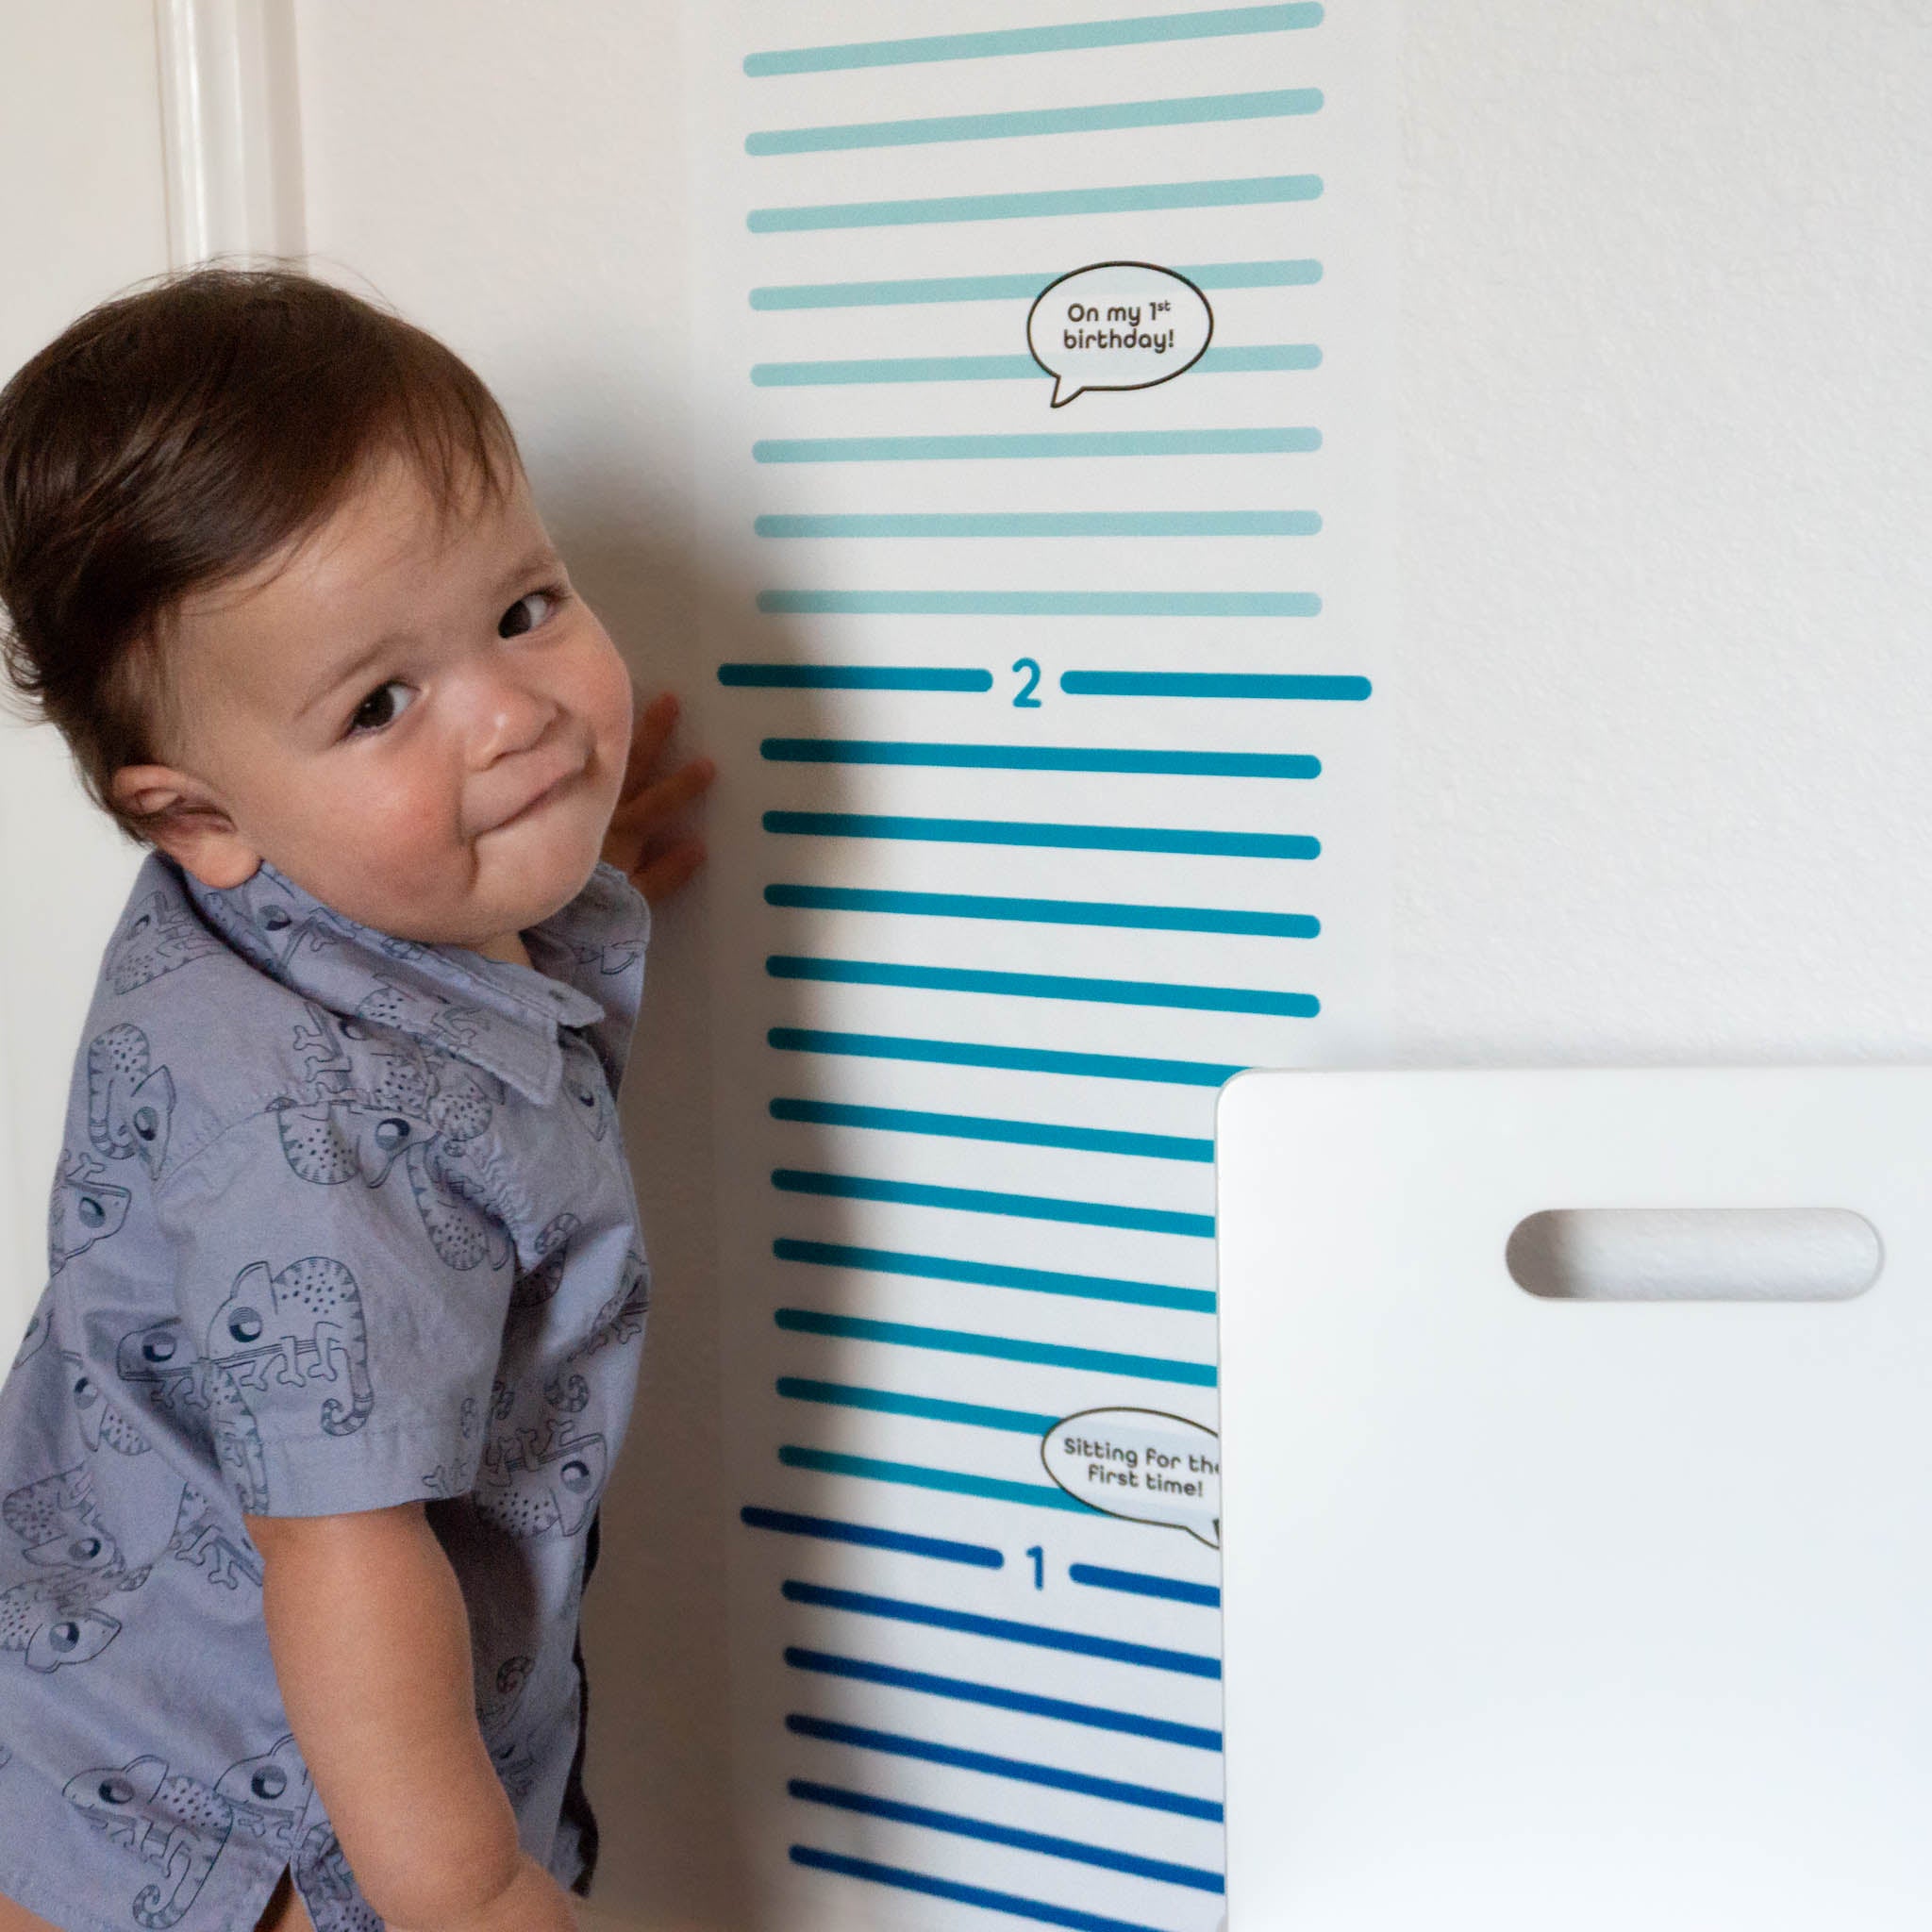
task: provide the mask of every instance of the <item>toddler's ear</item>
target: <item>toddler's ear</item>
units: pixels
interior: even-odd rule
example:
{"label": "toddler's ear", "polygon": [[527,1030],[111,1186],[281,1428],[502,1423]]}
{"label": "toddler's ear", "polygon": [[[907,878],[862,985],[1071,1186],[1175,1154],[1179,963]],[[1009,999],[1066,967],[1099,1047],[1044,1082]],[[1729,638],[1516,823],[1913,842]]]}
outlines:
{"label": "toddler's ear", "polygon": [[242,836],[212,790],[192,774],[163,765],[132,765],[120,768],[110,780],[110,795],[123,808],[162,814],[147,822],[145,832],[155,844],[210,889],[224,890],[242,883],[258,870],[262,855]]}

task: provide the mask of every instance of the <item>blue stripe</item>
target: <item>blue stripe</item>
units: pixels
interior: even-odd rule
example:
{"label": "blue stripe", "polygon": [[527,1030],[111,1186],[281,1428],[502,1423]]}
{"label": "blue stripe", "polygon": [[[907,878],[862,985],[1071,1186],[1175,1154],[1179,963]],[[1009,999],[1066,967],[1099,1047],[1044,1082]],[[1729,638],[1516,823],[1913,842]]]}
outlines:
{"label": "blue stripe", "polygon": [[929,1762],[1219,1824],[1224,1819],[1220,1802],[1006,1757],[794,1713],[786,1718],[787,1730],[808,1739]]}
{"label": "blue stripe", "polygon": [[754,519],[754,534],[769,539],[1008,539],[1224,537],[1247,538],[1311,536],[1322,530],[1320,515],[1306,511],[1163,511],[917,512],[861,514],[764,514]]}
{"label": "blue stripe", "polygon": [[1108,431],[759,440],[753,444],[754,459],[762,464],[860,461],[952,460],[1291,454],[1310,453],[1322,447],[1320,431],[1310,427],[1235,427],[1168,430]]}
{"label": "blue stripe", "polygon": [[1010,1481],[787,1444],[778,1448],[778,1459],[784,1466],[859,1479],[891,1483],[936,1491],[1085,1514],[1097,1513],[1055,1486]]}
{"label": "blue stripe", "polygon": [[746,226],[753,233],[788,233],[1006,220],[1019,220],[1308,202],[1320,197],[1323,186],[1320,176],[1302,175],[1175,182],[1123,184],[1116,186],[755,208],[747,212]]}
{"label": "blue stripe", "polygon": [[760,688],[933,691],[982,692],[991,689],[993,678],[989,671],[961,668],[882,667],[848,665],[723,663],[718,669],[718,681],[722,686]]}
{"label": "blue stripe", "polygon": [[1079,695],[1181,697],[1360,702],[1372,692],[1369,679],[1358,676],[1334,675],[1110,672],[1067,672],[1059,679],[1063,692]]}
{"label": "blue stripe", "polygon": [[1037,1923],[1066,1928],[1068,1932],[1160,1932],[1158,1928],[1047,1903],[795,1843],[789,1850],[790,1860],[799,1866],[991,1910]]}
{"label": "blue stripe", "polygon": [[1206,125],[1310,115],[1322,109],[1323,96],[1318,89],[1297,89],[919,118],[755,131],[745,138],[744,152],[754,157],[859,150],[1156,127]]}
{"label": "blue stripe", "polygon": [[774,1256],[781,1260],[1059,1295],[1213,1314],[1217,1301],[1213,1292],[1078,1274],[1048,1271],[779,1237],[774,1243]]}
{"label": "blue stripe", "polygon": [[[905,1324],[788,1307],[774,1310],[774,1324],[783,1330],[835,1339],[865,1341],[1199,1387],[1215,1387],[1218,1374],[1214,1365]],[[1041,1433],[1059,1419],[1047,1417]]]}
{"label": "blue stripe", "polygon": [[885,1550],[987,1569],[998,1569],[1004,1566],[1003,1553],[995,1548],[884,1529],[875,1526],[745,1505],[739,1513],[745,1525],[773,1532]]}
{"label": "blue stripe", "polygon": [[1079,1127],[1058,1124],[1018,1121],[779,1097],[770,1101],[769,1111],[774,1119],[824,1125],[902,1132],[1021,1145],[1058,1147],[1124,1157],[1169,1159],[1211,1164],[1215,1156],[1212,1140]]}
{"label": "blue stripe", "polygon": [[1089,1727],[1216,1753],[1223,1749],[1222,1732],[1109,1708],[1046,1697],[974,1681],[948,1677],[791,1646],[784,1652],[784,1663],[794,1669],[1071,1723]]}
{"label": "blue stripe", "polygon": [[1070,1566],[1070,1577],[1077,1584],[1137,1595],[1187,1603],[1207,1607],[1220,1607],[1221,1592],[1217,1587],[1134,1572],[1123,1571],[1076,1562]]}
{"label": "blue stripe", "polygon": [[760,742],[760,756],[768,761],[808,763],[1245,777],[1305,780],[1320,775],[1320,760],[1307,755],[1149,750],[1117,747],[1068,747],[769,737]]}
{"label": "blue stripe", "polygon": [[1321,613],[1321,598],[1314,593],[1261,591],[881,591],[764,590],[757,593],[757,609],[767,614],[959,615],[1000,616],[1254,617],[1311,617]]}
{"label": "blue stripe", "polygon": [[[883,358],[754,364],[750,374],[754,387],[836,386],[992,380],[1041,379],[1043,368],[1030,355]],[[1312,343],[1211,347],[1188,368],[1191,374],[1232,374],[1307,371],[1321,366],[1322,351]]]}
{"label": "blue stripe", "polygon": [[933,1208],[951,1211],[993,1214],[1075,1224],[1107,1226],[1210,1240],[1214,1233],[1213,1216],[1131,1208],[1120,1205],[980,1191],[847,1175],[780,1169],[771,1173],[771,1184],[779,1191],[842,1199],[858,1199]]}
{"label": "blue stripe", "polygon": [[951,1065],[966,1065],[1078,1077],[1095,1077],[1218,1089],[1244,1068],[1238,1065],[1129,1056],[1105,1055],[813,1029],[776,1027],[767,1030],[767,1043],[774,1049]]}
{"label": "blue stripe", "polygon": [[787,1376],[776,1380],[776,1391],[781,1398],[844,1407],[866,1412],[896,1414],[1041,1438],[1057,1424],[1060,1417],[804,1378]]}
{"label": "blue stripe", "polygon": [[762,829],[777,835],[862,838],[1041,848],[1306,860],[1320,857],[1320,841],[1309,836],[1129,826],[870,814],[772,810],[761,815]]}
{"label": "blue stripe", "polygon": [[1227,909],[1151,906],[774,884],[763,889],[766,904],[787,908],[1153,930],[1216,932],[1287,938],[1313,938],[1319,933],[1319,921],[1308,915],[1245,912]]}
{"label": "blue stripe", "polygon": [[1298,1018],[1315,1017],[1320,1001],[1312,994],[1132,981],[1120,981],[965,969],[904,966],[893,963],[822,959],[796,956],[772,956],[765,963],[770,977],[819,983],[866,985],[1190,1010],[1240,1012]]}
{"label": "blue stripe", "polygon": [[[751,289],[748,301],[754,310],[918,305],[964,301],[1024,300],[1031,303],[1061,272],[1047,270],[1035,274],[933,277],[835,283],[765,286]],[[1308,286],[1322,279],[1321,263],[1305,259],[1180,265],[1173,270],[1204,290]]]}
{"label": "blue stripe", "polygon": [[846,43],[753,53],[741,63],[747,76],[761,77],[880,66],[1059,52],[1311,28],[1324,19],[1320,4],[1278,4],[1218,8],[1192,12]]}
{"label": "blue stripe", "polygon": [[1169,1673],[1219,1681],[1223,1671],[1218,1657],[1062,1629],[792,1580],[782,1584],[782,1595],[792,1603],[983,1637],[995,1641],[1095,1657]]}
{"label": "blue stripe", "polygon": [[1225,1890],[1222,1876],[1208,1870],[1158,1860],[1068,1840],[805,1780],[788,1780],[788,1794],[797,1800],[915,1826],[1214,1893]]}

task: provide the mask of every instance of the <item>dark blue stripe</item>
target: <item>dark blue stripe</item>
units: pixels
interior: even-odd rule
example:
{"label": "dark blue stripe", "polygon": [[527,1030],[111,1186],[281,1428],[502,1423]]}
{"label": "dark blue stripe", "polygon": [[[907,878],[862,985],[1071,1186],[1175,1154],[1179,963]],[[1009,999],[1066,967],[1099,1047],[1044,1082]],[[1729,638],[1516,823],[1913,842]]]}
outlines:
{"label": "dark blue stripe", "polygon": [[795,1647],[787,1647],[783,1660],[791,1668],[1030,1715],[1219,1754],[1224,1744],[1221,1731],[985,1684]]}
{"label": "dark blue stripe", "polygon": [[1361,676],[1273,674],[1069,672],[1060,675],[1061,691],[1074,695],[1141,696],[1360,702],[1371,696],[1371,681]]}
{"label": "dark blue stripe", "polygon": [[1222,1593],[1217,1587],[1140,1573],[1118,1570],[1076,1562],[1071,1565],[1069,1574],[1074,1583],[1116,1591],[1219,1608]]}
{"label": "dark blue stripe", "polygon": [[781,1588],[787,1601],[980,1636],[998,1641],[1098,1657],[1186,1675],[1220,1680],[1223,1666],[1217,1657],[972,1613],[788,1579]]}
{"label": "dark blue stripe", "polygon": [[1305,780],[1320,775],[1320,760],[1308,755],[1099,747],[1038,746],[852,740],[765,738],[759,753],[765,760],[809,763],[1247,777]]}
{"label": "dark blue stripe", "polygon": [[1061,1907],[806,1846],[794,1844],[789,1848],[791,1861],[800,1866],[872,1882],[1066,1928],[1070,1932],[1160,1932],[1158,1928]]}
{"label": "dark blue stripe", "polygon": [[1218,1088],[1244,1069],[1240,1065],[1002,1046],[992,1044],[785,1027],[769,1028],[766,1041],[775,1049],[1061,1074]]}
{"label": "dark blue stripe", "polygon": [[957,1747],[793,1713],[786,1718],[787,1728],[799,1736],[1074,1792],[1107,1801],[1163,1811],[1217,1824],[1224,1822],[1224,1807],[1216,1801]]}
{"label": "dark blue stripe", "polygon": [[745,1505],[741,1510],[741,1519],[747,1526],[776,1532],[887,1550],[981,1568],[998,1569],[1004,1566],[1003,1553],[994,1548],[883,1529],[874,1526]]}
{"label": "dark blue stripe", "polygon": [[1215,1229],[1213,1216],[1115,1204],[966,1189],[846,1174],[781,1169],[771,1172],[771,1184],[779,1191],[835,1198],[892,1202],[957,1211],[1029,1218],[1084,1225],[1109,1226],[1212,1241]]}
{"label": "dark blue stripe", "polygon": [[788,1780],[788,1794],[797,1800],[1041,1855],[1214,1893],[1225,1890],[1221,1874],[1045,1834],[1025,1831],[970,1817],[805,1780]]}
{"label": "dark blue stripe", "polygon": [[785,1260],[1081,1298],[1211,1313],[1217,1308],[1214,1291],[1066,1272],[1038,1270],[1001,1264],[785,1238],[774,1241],[774,1257]]}

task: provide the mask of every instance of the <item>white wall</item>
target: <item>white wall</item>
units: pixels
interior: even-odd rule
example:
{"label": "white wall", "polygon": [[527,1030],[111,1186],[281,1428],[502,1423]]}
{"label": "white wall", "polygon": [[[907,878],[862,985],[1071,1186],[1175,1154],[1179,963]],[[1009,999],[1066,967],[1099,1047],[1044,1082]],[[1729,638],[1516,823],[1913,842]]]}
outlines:
{"label": "white wall", "polygon": [[[1932,875],[1915,860],[1932,786],[1922,758],[1932,443],[1926,316],[1932,259],[1931,47],[1922,0],[1485,0],[1406,10],[1401,327],[1397,381],[1404,623],[1379,690],[1398,719],[1391,1058],[1496,1062],[1918,1058],[1932,1041]],[[358,273],[475,362],[510,409],[554,534],[643,677],[691,686],[684,638],[703,560],[685,504],[684,133],[671,0],[296,0],[309,243],[334,273]],[[616,1486],[608,1563],[588,1603],[595,1784],[608,1829],[604,1902],[653,1924],[731,1924],[719,1696],[723,1656],[708,1221],[701,893],[662,923],[626,1115],[660,1285],[641,1409]],[[0,8],[0,62],[38,118],[0,120],[8,177],[54,181],[48,142],[87,156],[74,208],[0,210],[8,260],[34,264],[0,299],[0,362],[8,367],[94,295],[158,266],[158,134],[140,93],[137,0],[79,9]],[[62,791],[58,757],[0,738],[7,910],[0,952],[10,1195],[0,1324],[23,1321],[40,1283],[44,1191],[82,999],[130,867]]]}

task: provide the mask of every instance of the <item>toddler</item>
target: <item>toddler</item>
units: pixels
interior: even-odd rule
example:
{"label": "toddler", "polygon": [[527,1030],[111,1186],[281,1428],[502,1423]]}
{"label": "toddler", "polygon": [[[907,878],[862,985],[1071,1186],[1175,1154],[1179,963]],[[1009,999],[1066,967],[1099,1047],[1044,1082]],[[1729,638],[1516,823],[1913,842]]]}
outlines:
{"label": "toddler", "polygon": [[577,1613],[636,1383],[649,1280],[615,1104],[641,994],[650,908],[694,872],[703,849],[671,824],[712,776],[704,758],[665,773],[675,699],[636,709],[627,668],[545,535],[508,422],[475,374],[436,340],[365,301],[288,269],[207,269],[167,278],[83,316],[0,392],[0,589],[8,675],[65,736],[89,795],[148,849],[104,955],[76,1058],[49,1210],[49,1280],[0,1394],[0,1931],[314,1926],[317,1932],[565,1932],[595,1862],[595,1821],[583,1792],[584,1687]]}

